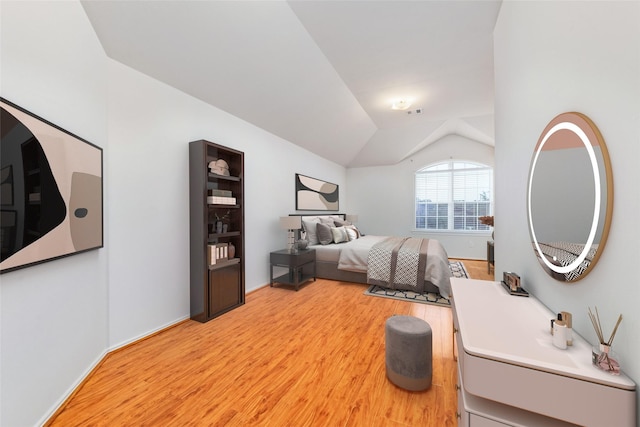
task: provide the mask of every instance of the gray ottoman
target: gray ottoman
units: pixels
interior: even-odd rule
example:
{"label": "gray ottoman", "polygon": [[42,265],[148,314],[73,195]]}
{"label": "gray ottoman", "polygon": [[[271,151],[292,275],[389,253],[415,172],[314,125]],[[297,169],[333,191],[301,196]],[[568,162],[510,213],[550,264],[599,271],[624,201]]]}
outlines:
{"label": "gray ottoman", "polygon": [[385,340],[386,374],[390,381],[401,388],[412,391],[420,391],[428,389],[431,385],[432,379],[432,331],[429,324],[423,320],[412,316],[396,315],[387,319],[385,326]]}

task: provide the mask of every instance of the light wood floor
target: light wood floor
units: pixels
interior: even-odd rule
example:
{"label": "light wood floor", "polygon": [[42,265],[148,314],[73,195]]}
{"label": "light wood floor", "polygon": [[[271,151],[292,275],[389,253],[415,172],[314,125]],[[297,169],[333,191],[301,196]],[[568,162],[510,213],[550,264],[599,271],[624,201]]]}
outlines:
{"label": "light wood floor", "polygon": [[[452,324],[450,308],[364,296],[365,285],[317,279],[296,292],[286,287],[263,288],[247,295],[245,305],[205,324],[189,320],[135,344],[109,354],[58,414],[47,424],[54,426],[416,426],[456,426],[456,371],[452,345]],[[409,392],[396,387],[385,378],[384,321],[393,314],[412,315],[426,320],[433,329],[433,376],[431,388],[424,392]],[[472,278],[489,279],[486,262],[462,260]]]}

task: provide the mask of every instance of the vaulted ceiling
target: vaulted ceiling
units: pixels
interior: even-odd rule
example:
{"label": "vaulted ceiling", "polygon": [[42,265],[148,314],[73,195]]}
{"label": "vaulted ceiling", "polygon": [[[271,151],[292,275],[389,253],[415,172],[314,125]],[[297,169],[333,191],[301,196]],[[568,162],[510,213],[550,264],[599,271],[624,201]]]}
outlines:
{"label": "vaulted ceiling", "polygon": [[[491,146],[494,142],[493,30],[502,1],[467,0],[423,1],[269,1],[201,1],[85,0],[82,4],[107,55],[113,59],[232,114],[336,163],[350,167],[394,164],[446,135],[457,134]],[[412,106],[406,111],[391,110],[391,103],[399,98],[412,100]]]}

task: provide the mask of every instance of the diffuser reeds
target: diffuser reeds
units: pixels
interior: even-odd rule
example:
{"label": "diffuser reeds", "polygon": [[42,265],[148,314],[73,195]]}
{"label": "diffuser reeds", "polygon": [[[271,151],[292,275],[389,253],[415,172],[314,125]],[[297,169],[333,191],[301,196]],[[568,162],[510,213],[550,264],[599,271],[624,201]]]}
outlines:
{"label": "diffuser reeds", "polygon": [[617,331],[622,319],[622,315],[619,315],[618,319],[611,334],[606,342],[605,340],[597,308],[595,306],[595,315],[589,306],[588,310],[590,319],[595,331],[600,344],[598,354],[594,350],[593,359],[593,363],[600,368],[615,374],[619,374],[620,369],[619,364],[616,360],[611,357],[610,350]]}

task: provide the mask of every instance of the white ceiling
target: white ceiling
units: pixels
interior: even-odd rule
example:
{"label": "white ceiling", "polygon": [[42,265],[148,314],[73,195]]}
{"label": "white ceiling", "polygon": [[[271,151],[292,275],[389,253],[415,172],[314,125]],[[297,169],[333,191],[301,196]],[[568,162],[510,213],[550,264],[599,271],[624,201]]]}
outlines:
{"label": "white ceiling", "polygon": [[[348,167],[394,164],[448,134],[457,134],[490,145],[494,143],[493,112],[493,30],[502,1],[469,0],[423,1],[225,1],[203,0],[196,1],[84,0],[82,4],[108,56],[332,161]],[[390,110],[391,101],[404,97],[414,98],[410,113]]]}

